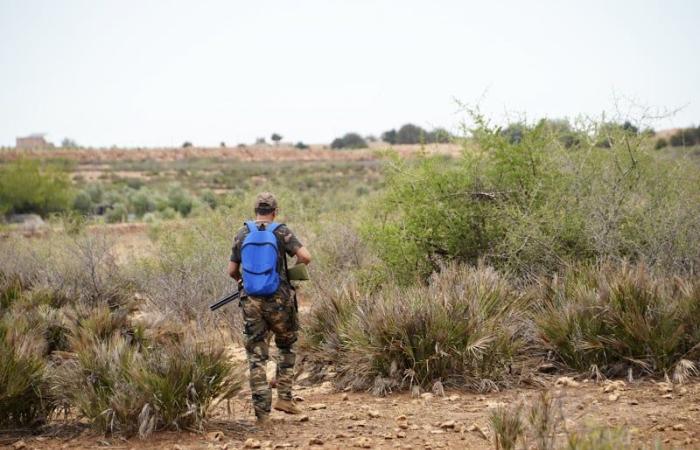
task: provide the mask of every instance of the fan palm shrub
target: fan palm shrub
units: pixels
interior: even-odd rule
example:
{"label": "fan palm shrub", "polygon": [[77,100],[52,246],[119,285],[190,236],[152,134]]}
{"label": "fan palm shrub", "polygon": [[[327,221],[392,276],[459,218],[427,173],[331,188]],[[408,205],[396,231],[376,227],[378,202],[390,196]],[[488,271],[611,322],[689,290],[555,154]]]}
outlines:
{"label": "fan palm shrub", "polygon": [[577,266],[570,269],[561,277],[550,278],[541,282],[533,300],[533,318],[542,346],[556,355],[561,362],[573,369],[586,370],[594,365],[601,369],[619,369],[623,366],[633,366],[647,373],[662,373],[671,369],[683,360],[698,360],[697,350],[700,346],[700,331],[697,326],[700,315],[700,282],[695,278],[670,277],[653,274],[645,265],[615,264],[606,263],[596,266]]}

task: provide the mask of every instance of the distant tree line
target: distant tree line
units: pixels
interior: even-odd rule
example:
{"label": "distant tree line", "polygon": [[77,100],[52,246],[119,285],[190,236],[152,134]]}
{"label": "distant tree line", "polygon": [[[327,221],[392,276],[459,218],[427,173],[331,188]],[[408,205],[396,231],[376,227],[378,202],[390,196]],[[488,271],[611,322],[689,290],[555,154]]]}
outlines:
{"label": "distant tree line", "polygon": [[700,126],[696,127],[691,127],[679,129],[667,139],[663,138],[658,139],[655,146],[657,150],[668,146],[677,147],[688,147],[698,145],[700,145]]}
{"label": "distant tree line", "polygon": [[381,136],[382,141],[391,144],[410,144],[433,143],[448,143],[452,137],[448,131],[443,128],[435,128],[431,131],[428,131],[419,126],[409,123],[402,126],[397,130],[393,129],[384,132]]}

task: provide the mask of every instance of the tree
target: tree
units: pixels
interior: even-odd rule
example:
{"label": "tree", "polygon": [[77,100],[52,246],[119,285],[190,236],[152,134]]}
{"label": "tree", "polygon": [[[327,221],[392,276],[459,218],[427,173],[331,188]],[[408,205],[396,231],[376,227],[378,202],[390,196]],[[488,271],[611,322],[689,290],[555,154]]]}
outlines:
{"label": "tree", "polygon": [[79,147],[76,141],[67,137],[63,139],[61,143],[61,147],[66,148],[77,148]]}
{"label": "tree", "polygon": [[186,141],[182,144],[182,148],[188,148],[193,147],[193,145],[190,141]]}
{"label": "tree", "polygon": [[426,136],[426,142],[431,143],[446,143],[450,142],[451,136],[447,130],[443,128],[438,127],[429,132]]}
{"label": "tree", "polygon": [[52,212],[64,211],[72,205],[74,195],[68,174],[56,167],[50,166],[41,167],[39,160],[19,160],[3,165],[0,169],[0,213],[37,213],[43,215]]}
{"label": "tree", "polygon": [[344,135],[343,137],[334,139],[331,144],[331,148],[336,149],[340,149],[347,148],[351,149],[366,148],[368,147],[367,143],[362,136],[357,133],[351,132]]}
{"label": "tree", "polygon": [[257,145],[265,145],[266,143],[266,141],[264,137],[257,137],[255,143]]}
{"label": "tree", "polygon": [[300,141],[296,143],[295,146],[298,149],[308,149],[309,147],[309,146],[301,141]]}
{"label": "tree", "polygon": [[397,135],[397,144],[416,144],[424,142],[425,136],[426,135],[425,130],[418,126],[409,123],[404,125],[398,130]]}
{"label": "tree", "polygon": [[282,139],[283,137],[280,135],[276,133],[272,133],[271,138],[270,136],[271,140],[276,144],[274,145],[279,145],[279,143]]}
{"label": "tree", "polygon": [[392,145],[397,143],[397,133],[395,129],[391,129],[391,130],[386,131],[381,134],[381,140]]}

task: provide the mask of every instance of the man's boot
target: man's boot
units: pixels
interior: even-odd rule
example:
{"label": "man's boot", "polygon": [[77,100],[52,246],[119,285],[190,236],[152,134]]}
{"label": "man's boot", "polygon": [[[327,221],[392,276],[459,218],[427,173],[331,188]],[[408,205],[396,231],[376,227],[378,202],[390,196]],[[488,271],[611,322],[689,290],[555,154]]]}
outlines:
{"label": "man's boot", "polygon": [[262,414],[256,416],[256,425],[261,429],[265,429],[269,427],[271,422],[269,415],[270,414]]}
{"label": "man's boot", "polygon": [[288,414],[300,414],[301,411],[295,404],[292,400],[282,399],[278,398],[275,402],[273,406],[274,409],[280,411],[284,412]]}

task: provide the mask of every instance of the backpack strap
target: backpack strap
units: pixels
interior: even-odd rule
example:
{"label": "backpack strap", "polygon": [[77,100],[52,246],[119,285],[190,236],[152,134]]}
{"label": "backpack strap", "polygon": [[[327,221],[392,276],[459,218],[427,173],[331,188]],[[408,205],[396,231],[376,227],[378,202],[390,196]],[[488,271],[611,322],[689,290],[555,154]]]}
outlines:
{"label": "backpack strap", "polygon": [[253,221],[247,221],[245,223],[248,228],[249,232],[254,232],[258,231],[258,229],[257,224]]}
{"label": "backpack strap", "polygon": [[280,226],[281,226],[281,224],[274,222],[270,222],[266,227],[266,231],[273,232]]}

